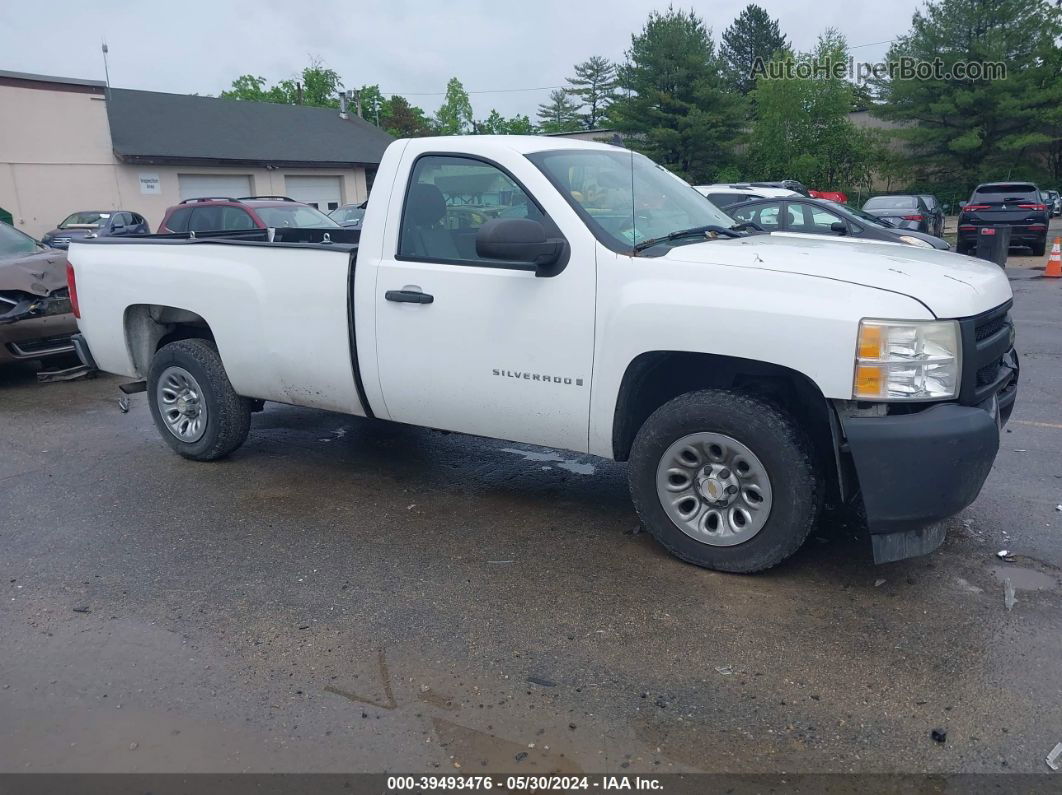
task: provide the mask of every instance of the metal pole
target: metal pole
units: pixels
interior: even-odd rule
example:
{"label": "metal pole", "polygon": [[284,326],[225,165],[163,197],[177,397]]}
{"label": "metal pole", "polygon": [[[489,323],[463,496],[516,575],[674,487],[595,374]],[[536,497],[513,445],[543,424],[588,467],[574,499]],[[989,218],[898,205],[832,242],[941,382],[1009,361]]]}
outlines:
{"label": "metal pole", "polygon": [[104,40],[101,45],[105,70],[105,83],[108,93],[110,88],[108,61],[107,57],[109,49],[107,44]]}

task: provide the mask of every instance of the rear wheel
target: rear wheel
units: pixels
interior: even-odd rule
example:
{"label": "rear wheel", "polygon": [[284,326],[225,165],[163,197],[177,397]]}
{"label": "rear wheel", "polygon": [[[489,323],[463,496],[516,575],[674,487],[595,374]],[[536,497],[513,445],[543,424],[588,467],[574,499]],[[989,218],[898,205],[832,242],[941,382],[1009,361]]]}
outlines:
{"label": "rear wheel", "polygon": [[1034,255],[1037,256],[1044,256],[1046,252],[1047,235],[1046,234],[1031,247]]}
{"label": "rear wheel", "polygon": [[629,474],[632,499],[646,527],[659,543],[679,558],[699,566],[731,572],[750,573],[770,568],[791,556],[801,545],[816,522],[821,508],[822,482],[815,466],[808,438],[790,416],[766,401],[733,391],[710,389],[679,396],[655,411],[639,430],[632,448]]}
{"label": "rear wheel", "polygon": [[184,339],[163,346],[155,355],[148,376],[148,396],[152,416],[164,440],[179,454],[193,460],[208,461],[225,457],[243,444],[249,432],[252,401],[237,395],[231,386],[215,346],[210,341],[199,339]]}

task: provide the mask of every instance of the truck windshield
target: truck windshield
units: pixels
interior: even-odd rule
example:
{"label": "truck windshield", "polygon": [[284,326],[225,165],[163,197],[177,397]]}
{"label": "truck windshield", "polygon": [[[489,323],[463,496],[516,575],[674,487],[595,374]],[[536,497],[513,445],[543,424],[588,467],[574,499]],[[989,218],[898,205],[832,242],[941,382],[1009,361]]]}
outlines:
{"label": "truck windshield", "polygon": [[733,220],[680,178],[645,157],[626,150],[607,151],[583,149],[545,151],[528,155],[528,159],[539,168],[577,212],[598,240],[608,248],[619,253],[633,254],[639,242],[667,237],[671,232],[713,226],[728,228],[734,225]]}

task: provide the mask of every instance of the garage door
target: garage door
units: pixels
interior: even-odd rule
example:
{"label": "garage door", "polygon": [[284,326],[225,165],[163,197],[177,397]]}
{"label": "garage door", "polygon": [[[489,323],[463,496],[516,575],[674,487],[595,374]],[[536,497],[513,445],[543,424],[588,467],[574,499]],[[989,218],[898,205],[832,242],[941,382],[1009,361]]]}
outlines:
{"label": "garage door", "polygon": [[180,200],[195,198],[218,197],[240,198],[251,195],[251,181],[249,175],[228,175],[178,174]]}
{"label": "garage door", "polygon": [[287,176],[285,181],[286,189],[286,195],[298,201],[309,204],[326,213],[337,208],[341,202],[341,181],[339,176]]}

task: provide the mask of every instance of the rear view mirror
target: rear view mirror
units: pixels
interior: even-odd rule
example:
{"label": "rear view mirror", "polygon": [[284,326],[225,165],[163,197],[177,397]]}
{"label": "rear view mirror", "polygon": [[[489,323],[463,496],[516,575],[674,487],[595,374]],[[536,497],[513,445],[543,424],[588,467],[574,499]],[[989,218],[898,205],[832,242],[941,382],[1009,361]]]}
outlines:
{"label": "rear view mirror", "polygon": [[557,265],[565,248],[565,241],[561,239],[548,239],[545,227],[536,220],[524,218],[497,218],[488,221],[479,228],[476,237],[476,252],[479,258],[526,265],[524,269],[533,270],[540,276],[553,275],[553,266]]}
{"label": "rear view mirror", "polygon": [[847,228],[846,224],[842,221],[836,221],[831,224],[830,228],[831,232],[842,235],[847,234]]}

